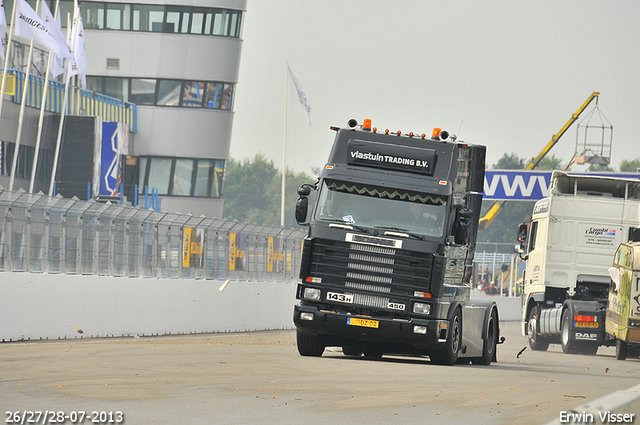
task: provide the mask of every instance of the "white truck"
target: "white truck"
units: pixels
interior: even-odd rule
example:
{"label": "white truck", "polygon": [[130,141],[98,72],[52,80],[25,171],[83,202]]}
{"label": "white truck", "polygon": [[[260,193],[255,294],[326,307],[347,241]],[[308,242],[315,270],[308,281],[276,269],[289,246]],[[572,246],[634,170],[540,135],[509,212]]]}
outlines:
{"label": "white truck", "polygon": [[522,335],[528,338],[530,347],[535,350],[546,350],[550,343],[560,343],[564,353],[595,354],[600,345],[612,345],[616,342],[605,333],[606,308],[610,278],[608,271],[617,248],[623,242],[640,239],[640,180],[622,177],[575,174],[554,170],[551,181],[550,196],[535,203],[531,221],[520,225],[516,250],[527,263],[523,276],[523,296]]}

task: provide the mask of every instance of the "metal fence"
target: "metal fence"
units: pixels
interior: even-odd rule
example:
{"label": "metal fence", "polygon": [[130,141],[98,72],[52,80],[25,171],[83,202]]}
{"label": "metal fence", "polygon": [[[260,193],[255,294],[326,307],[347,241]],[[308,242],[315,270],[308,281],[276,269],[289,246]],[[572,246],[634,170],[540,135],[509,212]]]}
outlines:
{"label": "metal fence", "polygon": [[221,220],[182,214],[160,212],[133,207],[36,194],[29,194],[23,191],[8,191],[0,188],[0,271],[97,275],[129,277],[215,279],[219,280],[292,282],[297,279],[304,231]]}

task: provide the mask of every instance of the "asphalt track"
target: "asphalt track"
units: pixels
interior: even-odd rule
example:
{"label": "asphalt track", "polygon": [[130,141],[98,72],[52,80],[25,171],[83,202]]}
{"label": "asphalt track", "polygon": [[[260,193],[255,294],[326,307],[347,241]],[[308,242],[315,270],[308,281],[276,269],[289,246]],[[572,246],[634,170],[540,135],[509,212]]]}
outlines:
{"label": "asphalt track", "polygon": [[0,408],[3,423],[13,423],[7,412],[41,411],[86,412],[89,417],[80,423],[91,424],[92,412],[122,412],[126,424],[342,424],[539,424],[557,418],[561,412],[612,392],[637,385],[640,380],[640,360],[615,361],[614,348],[601,347],[596,356],[564,355],[558,345],[551,345],[549,352],[534,352],[528,348],[518,354],[527,345],[516,322],[501,323],[501,332],[508,340],[498,348],[498,362],[488,367],[471,365],[437,366],[429,363],[428,358],[390,357],[374,360],[347,358],[337,349],[328,349],[321,358],[307,358],[297,355],[294,330],[152,338],[96,339],[5,343],[0,345]]}

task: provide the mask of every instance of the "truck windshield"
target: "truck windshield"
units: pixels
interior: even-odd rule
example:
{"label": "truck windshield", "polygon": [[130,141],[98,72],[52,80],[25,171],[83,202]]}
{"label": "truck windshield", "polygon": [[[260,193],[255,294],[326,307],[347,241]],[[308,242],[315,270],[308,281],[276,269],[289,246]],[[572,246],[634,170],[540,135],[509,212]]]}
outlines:
{"label": "truck windshield", "polygon": [[446,210],[446,197],[430,194],[385,187],[380,187],[363,184],[326,179],[322,184],[319,194],[319,199],[315,215],[315,220],[328,221],[337,221],[360,226],[375,227],[412,233],[435,237],[442,237]]}

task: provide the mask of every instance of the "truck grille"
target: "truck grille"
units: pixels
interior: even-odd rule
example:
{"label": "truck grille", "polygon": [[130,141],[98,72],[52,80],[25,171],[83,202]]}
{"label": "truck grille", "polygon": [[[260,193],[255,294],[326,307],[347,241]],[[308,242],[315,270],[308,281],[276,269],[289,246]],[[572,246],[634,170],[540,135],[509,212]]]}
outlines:
{"label": "truck grille", "polygon": [[370,307],[383,309],[388,308],[389,302],[389,298],[380,296],[370,295],[366,294],[354,293],[354,304],[359,305]]}
{"label": "truck grille", "polygon": [[[314,238],[308,265],[308,275],[321,278],[325,285],[340,286],[354,290],[354,303],[375,307],[387,307],[390,298],[374,295],[367,295],[361,294],[357,291],[413,296],[415,291],[429,292],[434,259],[433,254],[376,246],[341,241],[337,241]],[[310,250],[306,249],[308,255]]]}

